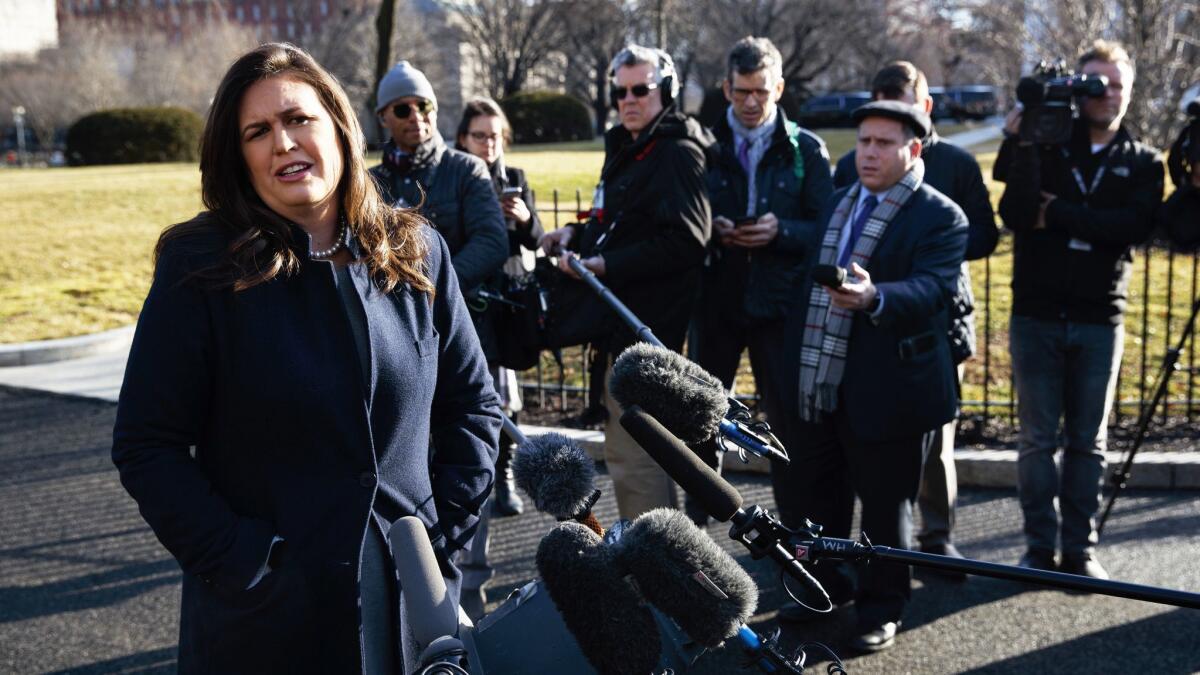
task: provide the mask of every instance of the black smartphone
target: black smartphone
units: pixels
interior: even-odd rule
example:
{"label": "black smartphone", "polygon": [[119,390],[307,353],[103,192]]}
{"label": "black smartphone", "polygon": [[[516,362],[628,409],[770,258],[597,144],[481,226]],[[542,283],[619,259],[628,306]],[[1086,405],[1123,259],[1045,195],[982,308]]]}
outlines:
{"label": "black smartphone", "polygon": [[756,224],[758,218],[754,216],[745,216],[735,221],[735,227],[739,227]]}
{"label": "black smartphone", "polygon": [[811,273],[812,279],[817,283],[832,289],[840,288],[845,281],[847,273],[846,269],[836,265],[820,264],[814,266]]}

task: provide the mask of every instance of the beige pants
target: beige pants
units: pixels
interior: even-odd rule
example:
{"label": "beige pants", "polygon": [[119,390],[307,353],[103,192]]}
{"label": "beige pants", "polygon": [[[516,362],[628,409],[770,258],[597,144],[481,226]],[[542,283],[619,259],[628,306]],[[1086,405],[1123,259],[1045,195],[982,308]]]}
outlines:
{"label": "beige pants", "polygon": [[608,411],[608,417],[605,427],[604,457],[607,469],[612,481],[620,518],[632,519],[654,508],[666,507],[677,508],[675,484],[650,456],[638,445],[618,422],[623,411],[608,393],[608,381],[612,365],[611,355],[604,375],[605,387],[605,404]]}

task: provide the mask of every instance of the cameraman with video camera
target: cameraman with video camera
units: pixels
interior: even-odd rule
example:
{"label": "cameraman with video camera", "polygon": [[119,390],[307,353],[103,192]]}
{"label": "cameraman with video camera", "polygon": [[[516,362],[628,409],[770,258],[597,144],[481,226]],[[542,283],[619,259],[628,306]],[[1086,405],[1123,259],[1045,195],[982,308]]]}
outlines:
{"label": "cameraman with video camera", "polygon": [[1200,84],[1187,92],[1197,94],[1194,98],[1185,94],[1185,100],[1192,98],[1184,107],[1184,111],[1191,119],[1171,147],[1167,165],[1175,190],[1160,209],[1160,218],[1170,237],[1177,245],[1190,248],[1200,245]]}
{"label": "cameraman with video camera", "polygon": [[[1093,551],[1099,537],[1095,529],[1106,444],[1106,422],[1112,403],[1123,347],[1123,319],[1134,247],[1149,237],[1163,192],[1163,166],[1159,152],[1135,140],[1121,124],[1130,100],[1135,71],[1128,53],[1118,44],[1098,39],[1078,60],[1079,74],[1043,73],[1021,80],[1017,95],[1024,105],[1008,115],[1006,137],[995,166],[995,179],[1007,184],[998,209],[1006,227],[1014,231],[1013,305],[1009,342],[1020,417],[1018,483],[1027,548],[1019,563],[1024,567],[1108,578]],[[1060,417],[1063,421],[1064,454],[1061,477],[1055,463]],[[1054,501],[1057,496],[1061,513],[1061,562],[1056,561],[1059,521]]]}

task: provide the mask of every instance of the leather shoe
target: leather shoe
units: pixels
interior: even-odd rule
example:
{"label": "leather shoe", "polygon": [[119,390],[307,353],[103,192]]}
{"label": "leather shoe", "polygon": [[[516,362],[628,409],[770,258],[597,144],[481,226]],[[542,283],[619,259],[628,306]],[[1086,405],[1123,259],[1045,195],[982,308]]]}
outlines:
{"label": "leather shoe", "polygon": [[1105,580],[1109,579],[1109,575],[1102,565],[1098,562],[1092,554],[1086,553],[1069,555],[1064,554],[1061,565],[1057,568],[1060,572]]}
{"label": "leather shoe", "polygon": [[[957,559],[964,559],[964,557],[951,542],[944,543],[923,545],[920,548],[921,552]],[[942,578],[953,581],[962,582],[967,580],[967,574],[958,570],[954,570],[930,568],[918,568],[927,573],[934,574]]]}
{"label": "leather shoe", "polygon": [[1031,549],[1027,550],[1018,563],[1018,566],[1023,568],[1050,571],[1057,571],[1057,567],[1054,552],[1042,549]]}
{"label": "leather shoe", "polygon": [[879,626],[866,630],[853,638],[850,644],[852,649],[862,652],[877,652],[885,650],[893,646],[899,623],[895,622],[887,622]]}

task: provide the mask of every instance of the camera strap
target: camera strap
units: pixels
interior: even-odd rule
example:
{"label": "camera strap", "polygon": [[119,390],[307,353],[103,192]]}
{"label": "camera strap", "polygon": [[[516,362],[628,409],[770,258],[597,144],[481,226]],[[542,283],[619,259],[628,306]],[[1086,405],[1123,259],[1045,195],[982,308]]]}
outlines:
{"label": "camera strap", "polygon": [[1067,149],[1064,147],[1060,149],[1064,157],[1070,164],[1073,177],[1084,199],[1085,203],[1097,189],[1107,170],[1111,159],[1116,153],[1118,147],[1115,142],[1106,154],[1103,161],[1094,176],[1090,186],[1085,185],[1081,171],[1071,159]]}

